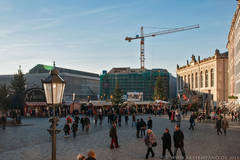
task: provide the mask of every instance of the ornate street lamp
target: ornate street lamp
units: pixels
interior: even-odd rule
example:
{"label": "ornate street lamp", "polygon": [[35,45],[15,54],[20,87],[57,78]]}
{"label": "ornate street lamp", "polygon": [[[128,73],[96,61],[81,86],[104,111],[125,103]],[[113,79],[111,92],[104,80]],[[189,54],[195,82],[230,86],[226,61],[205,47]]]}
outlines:
{"label": "ornate street lamp", "polygon": [[50,123],[51,121],[51,126],[48,130],[52,138],[52,160],[56,160],[56,134],[60,132],[61,131],[56,129],[56,125],[59,120],[56,116],[55,113],[55,109],[56,105],[58,105],[62,103],[63,96],[65,87],[65,81],[60,77],[56,68],[55,67],[55,61],[53,70],[51,70],[50,75],[44,80],[42,80],[42,82],[46,98],[46,101],[48,105],[52,106],[53,110],[53,118],[52,116],[49,120]]}

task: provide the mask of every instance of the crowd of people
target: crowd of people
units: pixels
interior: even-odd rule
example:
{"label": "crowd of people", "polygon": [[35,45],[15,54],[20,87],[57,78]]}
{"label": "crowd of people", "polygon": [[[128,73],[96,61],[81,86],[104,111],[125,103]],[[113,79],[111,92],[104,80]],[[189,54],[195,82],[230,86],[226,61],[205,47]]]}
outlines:
{"label": "crowd of people", "polygon": [[[175,129],[172,138],[168,128],[166,128],[161,138],[162,142],[162,159],[166,158],[166,151],[168,151],[171,157],[175,160],[178,149],[180,150],[184,159],[186,158],[184,147],[184,134],[181,129],[181,122],[187,112],[185,111],[180,112],[180,109],[170,108],[164,108],[160,109],[148,108],[139,107],[138,109],[127,107],[122,108],[99,108],[87,110],[83,110],[81,114],[75,112],[71,115],[66,116],[65,123],[63,129],[64,133],[64,137],[70,137],[72,132],[73,138],[76,138],[79,128],[81,128],[82,132],[88,133],[91,125],[90,116],[93,121],[92,123],[94,127],[101,126],[105,117],[110,127],[109,135],[110,139],[110,149],[116,149],[120,147],[118,138],[118,134],[117,130],[122,127],[122,118],[124,119],[126,127],[129,123],[129,119],[131,119],[131,124],[132,128],[136,128],[136,138],[143,138],[145,144],[147,148],[145,158],[148,159],[150,155],[153,157],[155,156],[154,150],[153,148],[157,146],[157,138],[155,134],[154,135],[153,122],[151,116],[162,115],[168,115],[169,121],[175,124]],[[219,114],[216,120],[216,125],[217,135],[224,134],[226,136],[229,125],[228,120],[220,115]],[[81,154],[77,155],[77,160],[92,160],[96,159],[96,153],[92,150],[88,152],[88,158]],[[197,113],[191,112],[189,119],[189,128],[187,129],[194,131],[195,125],[195,121],[197,118]],[[144,114],[148,114],[149,116],[146,121],[140,116]],[[6,122],[7,115],[1,117],[1,121]],[[236,115],[234,112],[233,116],[232,121],[234,121]],[[173,138],[174,150],[171,149],[172,145],[172,140]],[[3,129],[5,129],[5,126],[3,122]],[[14,115],[13,113],[10,115]]]}

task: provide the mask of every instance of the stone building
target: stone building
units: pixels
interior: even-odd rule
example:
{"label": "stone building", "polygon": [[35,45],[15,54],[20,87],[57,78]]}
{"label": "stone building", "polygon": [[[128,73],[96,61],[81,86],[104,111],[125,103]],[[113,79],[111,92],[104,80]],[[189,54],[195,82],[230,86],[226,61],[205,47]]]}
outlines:
{"label": "stone building", "polygon": [[199,55],[197,61],[194,55],[192,55],[192,57],[191,62],[187,61],[187,65],[180,67],[177,64],[177,91],[178,93],[182,93],[185,87],[186,88],[187,88],[198,93],[208,94],[212,95],[212,99],[214,103],[214,105],[218,105],[218,103],[223,101],[227,101],[228,93],[228,77],[227,79],[228,75],[227,73],[228,69],[228,54],[227,52],[223,53],[220,53],[218,49],[216,49],[215,54],[216,55],[201,60]]}
{"label": "stone building", "polygon": [[229,90],[228,94],[230,97],[235,96],[239,97],[238,98],[239,103],[240,101],[240,3],[238,0],[238,5],[236,9],[235,13],[233,17],[231,26],[230,31],[228,37],[228,41],[227,46],[229,54],[228,66],[229,86]]}

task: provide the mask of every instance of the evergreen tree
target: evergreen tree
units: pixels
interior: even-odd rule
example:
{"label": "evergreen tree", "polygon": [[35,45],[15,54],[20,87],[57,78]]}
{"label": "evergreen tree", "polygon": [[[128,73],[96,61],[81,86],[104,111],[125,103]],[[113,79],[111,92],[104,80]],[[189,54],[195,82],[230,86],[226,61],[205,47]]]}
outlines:
{"label": "evergreen tree", "polygon": [[119,84],[117,83],[113,94],[112,95],[111,102],[112,100],[112,105],[116,107],[120,106],[123,102],[123,95],[121,89],[119,88]]}
{"label": "evergreen tree", "polygon": [[154,100],[167,100],[168,96],[168,92],[164,86],[164,83],[162,77],[158,76],[155,84],[154,93]]}
{"label": "evergreen tree", "polygon": [[14,77],[11,83],[11,88],[13,92],[15,95],[22,94],[25,92],[25,85],[26,79],[24,78],[24,74],[22,72],[20,67],[17,74],[14,74]]}
{"label": "evergreen tree", "polygon": [[0,110],[3,111],[7,111],[8,108],[10,104],[9,95],[9,87],[5,84],[1,85],[0,86]]}
{"label": "evergreen tree", "polygon": [[12,98],[12,105],[15,109],[16,108],[23,110],[24,102],[25,86],[26,79],[25,79],[24,75],[21,70],[21,68],[19,68],[18,73],[14,75],[14,77],[11,83],[11,87],[10,87],[13,93]]}

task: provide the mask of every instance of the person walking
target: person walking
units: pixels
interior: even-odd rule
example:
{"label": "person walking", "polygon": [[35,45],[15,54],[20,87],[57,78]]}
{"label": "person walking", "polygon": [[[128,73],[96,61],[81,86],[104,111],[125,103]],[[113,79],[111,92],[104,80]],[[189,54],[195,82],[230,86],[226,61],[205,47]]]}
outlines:
{"label": "person walking", "polygon": [[88,153],[88,158],[85,160],[96,160],[96,153],[92,150],[91,149]]}
{"label": "person walking", "polygon": [[217,135],[219,135],[219,132],[222,136],[221,126],[222,128],[222,121],[220,116],[219,116],[216,122]]}
{"label": "person walking", "polygon": [[6,123],[7,121],[6,114],[2,114],[1,121],[2,119],[2,129],[5,130],[6,128]]}
{"label": "person walking", "polygon": [[171,122],[175,122],[175,111],[171,111]]}
{"label": "person walking", "polygon": [[132,128],[135,124],[136,126],[136,116],[134,112],[132,115]]}
{"label": "person walking", "polygon": [[185,152],[184,149],[184,135],[182,131],[181,131],[179,126],[176,126],[175,129],[173,137],[174,141],[174,148],[175,146],[174,153],[174,159],[176,159],[176,156],[178,148],[181,150],[182,155],[184,159],[185,160],[186,158]]}
{"label": "person walking", "polygon": [[192,113],[189,120],[190,124],[189,130],[192,130],[190,129],[194,130],[195,118],[194,113]]}
{"label": "person walking", "polygon": [[150,128],[149,130],[148,128],[147,133],[147,134],[144,138],[145,145],[147,146],[147,152],[145,157],[147,160],[150,153],[150,151],[153,158],[155,155],[153,151],[152,147],[155,147],[157,145],[156,141],[156,137]]}
{"label": "person walking", "polygon": [[171,136],[169,132],[169,130],[170,129],[166,128],[162,137],[161,136],[162,142],[163,151],[162,154],[162,159],[164,159],[166,154],[166,150],[168,150],[172,158],[173,158],[173,154],[171,148]]}
{"label": "person walking", "polygon": [[117,131],[116,125],[117,127],[116,123],[113,123],[112,128],[110,130],[109,137],[110,135],[111,139],[110,149],[114,149],[114,144],[115,146],[115,148],[119,148],[118,140]]}
{"label": "person walking", "polygon": [[102,125],[103,117],[102,112],[100,112],[99,116],[100,124],[99,122],[100,126]]}
{"label": "person walking", "polygon": [[150,116],[148,119],[147,125],[148,127],[148,129],[152,129],[152,120]]}
{"label": "person walking", "polygon": [[85,120],[86,132],[88,133],[90,126],[90,120],[86,115]]}
{"label": "person walking", "polygon": [[121,118],[122,120],[121,115],[119,112],[118,119],[118,124],[120,128],[121,126]]}
{"label": "person walking", "polygon": [[181,123],[181,115],[182,114],[178,113],[176,115],[176,121],[178,126],[180,127]]}
{"label": "person walking", "polygon": [[78,126],[77,121],[73,121],[75,122],[73,123],[71,128],[73,133],[73,137],[75,138],[76,137],[76,133],[78,129]]}
{"label": "person walking", "polygon": [[74,121],[78,124],[80,119],[78,114],[77,113],[74,117]]}
{"label": "person walking", "polygon": [[63,130],[65,134],[65,137],[68,137],[70,134],[70,127],[68,123],[67,122],[64,126]]}
{"label": "person walking", "polygon": [[94,120],[95,128],[97,126],[98,118],[98,113],[95,113]]}
{"label": "person walking", "polygon": [[128,125],[128,119],[129,121],[128,113],[126,113],[125,116],[125,125]]}
{"label": "person walking", "polygon": [[139,119],[137,119],[136,127],[137,133],[136,131],[137,138],[140,138],[139,135],[141,128],[141,124]]}
{"label": "person walking", "polygon": [[82,128],[83,133],[84,132],[85,126],[85,117],[82,117],[80,121]]}
{"label": "person walking", "polygon": [[226,118],[225,116],[224,119],[222,121],[222,126],[224,133],[225,137],[226,136],[227,130],[228,127],[229,129],[229,124],[227,119]]}
{"label": "person walking", "polygon": [[141,118],[140,122],[141,128],[141,137],[145,136],[146,125],[145,121]]}

